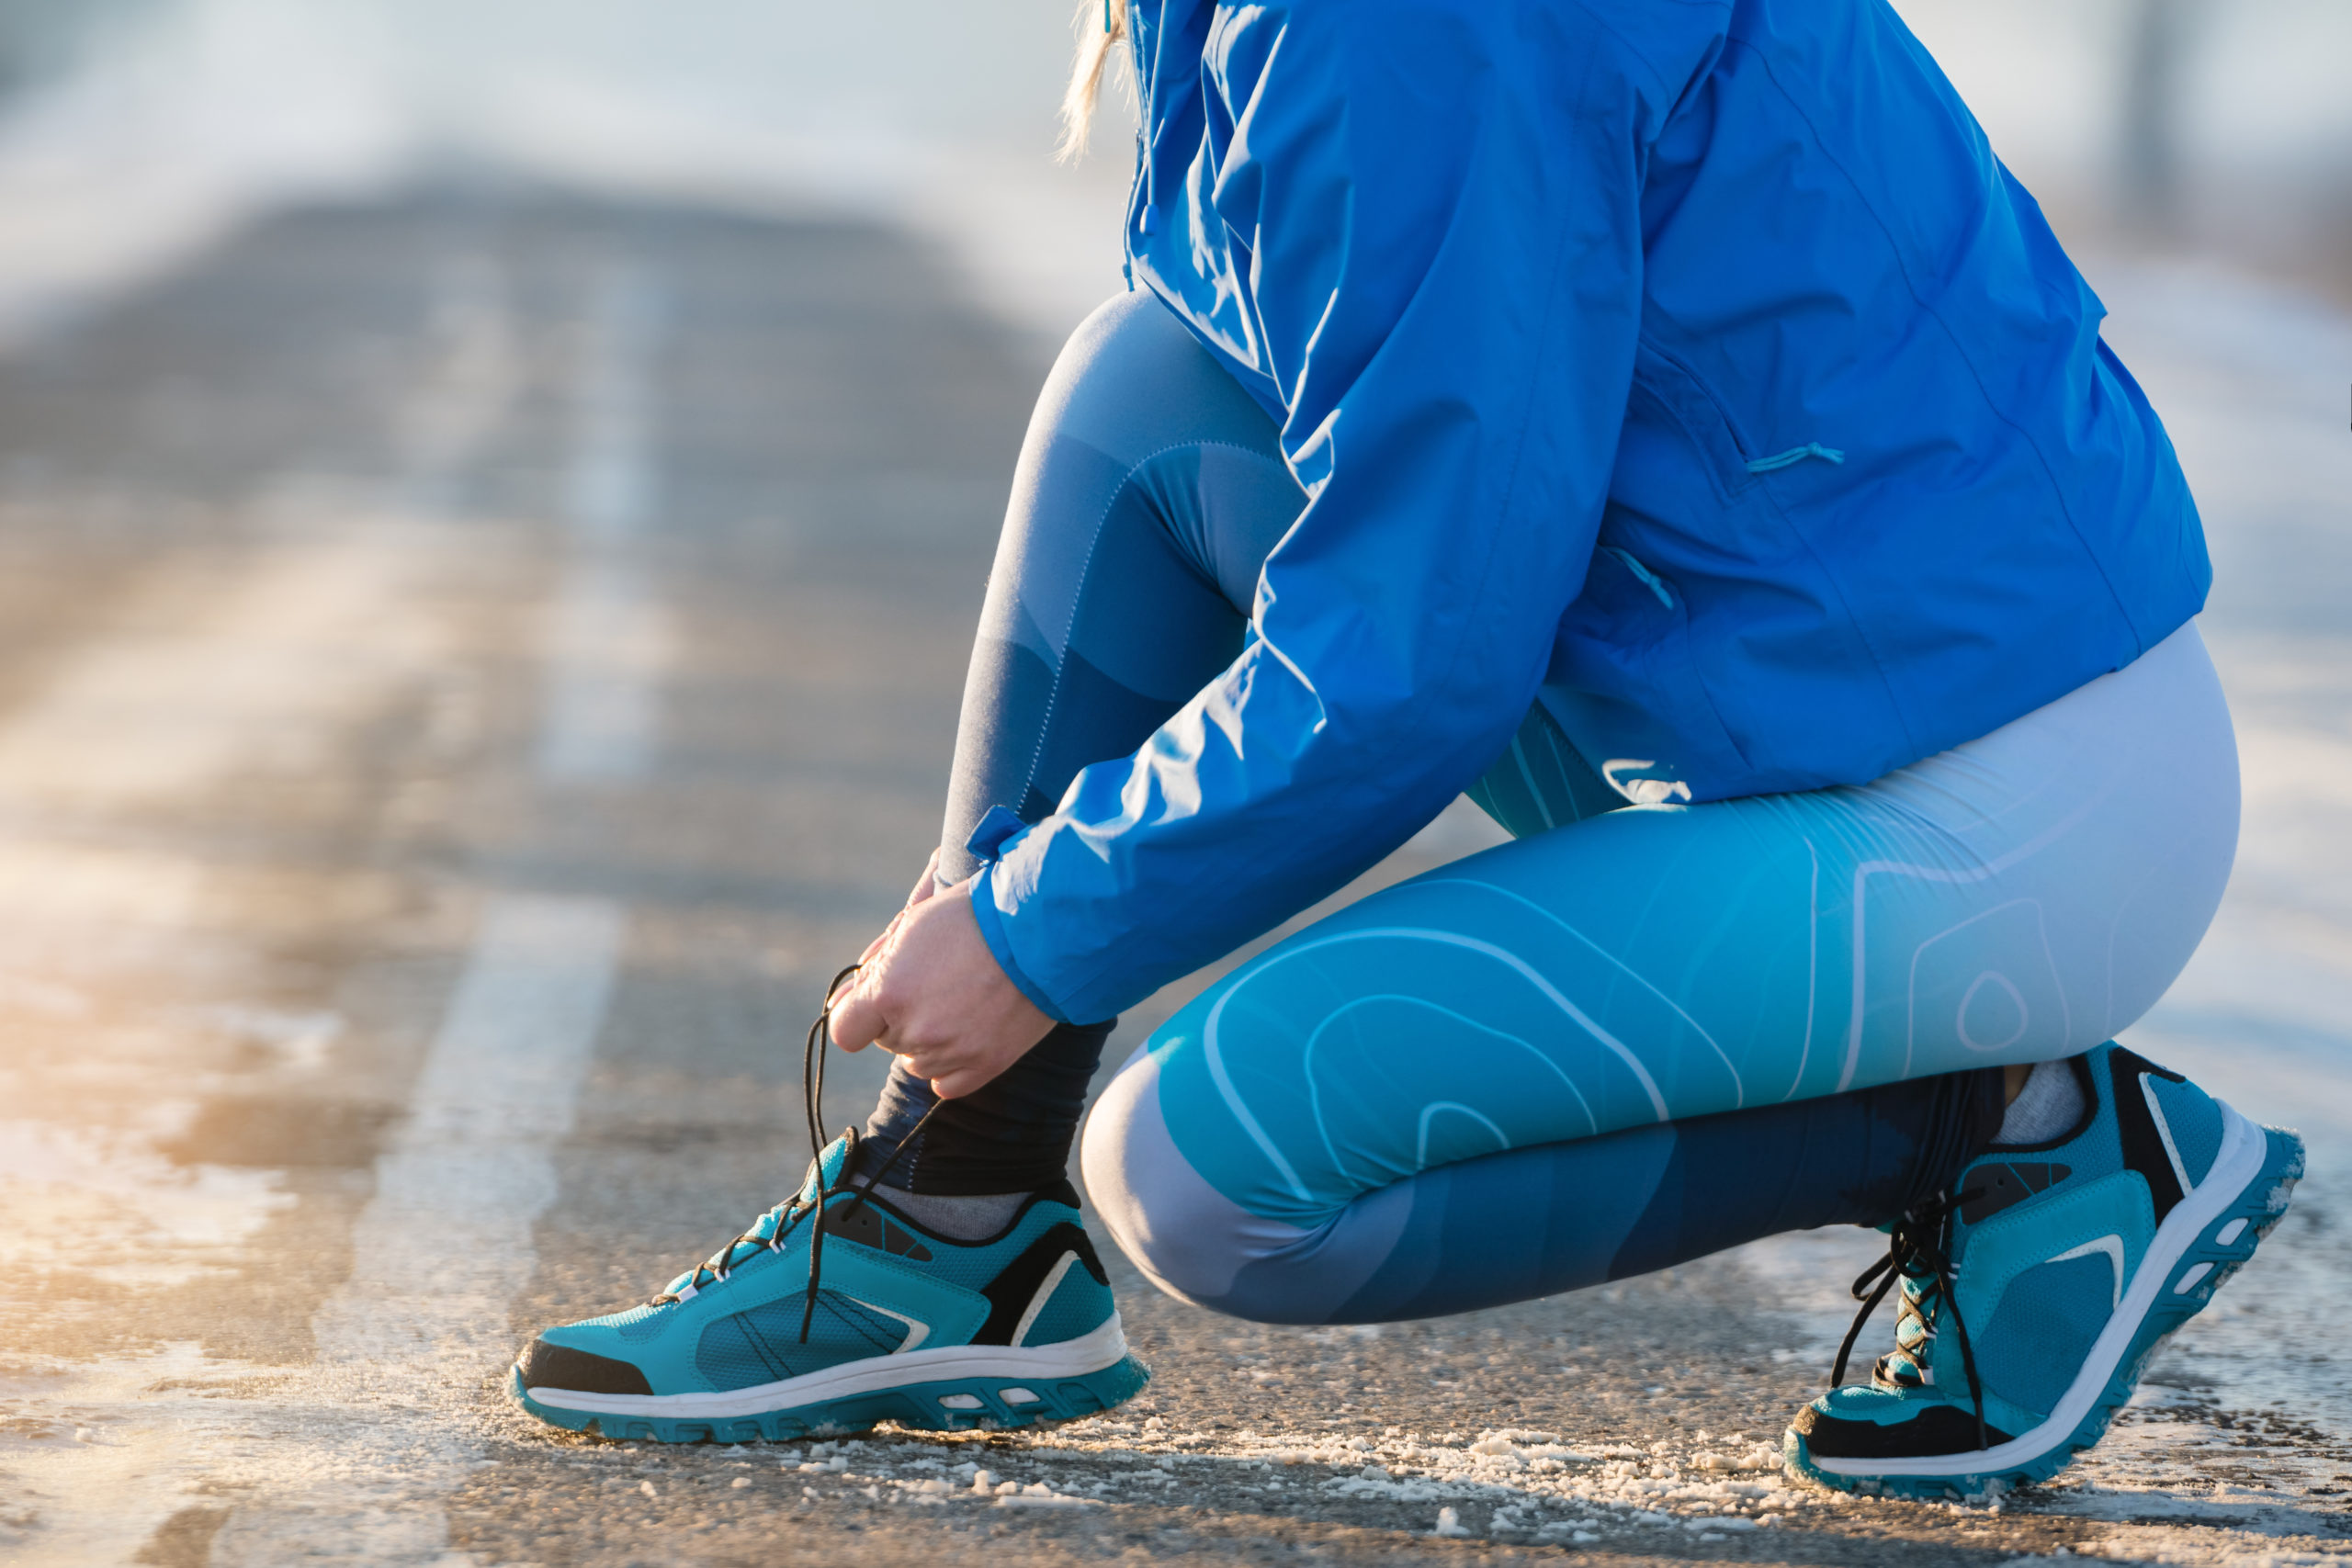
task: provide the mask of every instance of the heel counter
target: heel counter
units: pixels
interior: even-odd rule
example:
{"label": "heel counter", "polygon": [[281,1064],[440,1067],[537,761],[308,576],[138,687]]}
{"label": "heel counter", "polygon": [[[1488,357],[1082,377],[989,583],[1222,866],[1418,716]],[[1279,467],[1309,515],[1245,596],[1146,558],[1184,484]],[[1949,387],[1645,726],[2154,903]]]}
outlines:
{"label": "heel counter", "polygon": [[[1053,1343],[1096,1328],[1112,1314],[1106,1270],[1082,1226],[1072,1220],[1056,1223],[1041,1234],[983,1290],[991,1312],[973,1343],[1018,1346]],[[1069,1322],[1080,1325],[1069,1333],[1059,1331]]]}
{"label": "heel counter", "polygon": [[2185,1079],[2172,1079],[2152,1074],[2141,1079],[2143,1089],[2159,1123],[2160,1138],[2169,1138],[2171,1153],[2192,1186],[2202,1184],[2211,1171],[2223,1142],[2224,1120],[2219,1102]]}
{"label": "heel counter", "polygon": [[2196,1184],[2162,1114],[2153,1085],[2162,1082],[2186,1087],[2187,1080],[2120,1046],[2109,1047],[2107,1083],[2101,1087],[2110,1096],[2124,1166],[2140,1176],[2147,1186],[2154,1221],[2160,1225]]}
{"label": "heel counter", "polygon": [[1107,1284],[1094,1278],[1074,1253],[1065,1255],[1057,1268],[1057,1277],[1050,1277],[1040,1287],[1029,1322],[1016,1333],[1012,1341],[1015,1348],[1056,1344],[1077,1339],[1099,1328],[1115,1314],[1114,1298]]}

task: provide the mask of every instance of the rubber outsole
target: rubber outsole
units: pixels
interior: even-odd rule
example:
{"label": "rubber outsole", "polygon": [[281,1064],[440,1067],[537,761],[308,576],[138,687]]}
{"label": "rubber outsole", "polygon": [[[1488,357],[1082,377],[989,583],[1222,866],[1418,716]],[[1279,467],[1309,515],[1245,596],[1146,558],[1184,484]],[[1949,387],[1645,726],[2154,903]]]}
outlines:
{"label": "rubber outsole", "polygon": [[[1130,1355],[1092,1372],[1050,1379],[967,1376],[910,1383],[774,1411],[730,1417],[707,1418],[594,1413],[546,1404],[533,1398],[517,1368],[510,1373],[510,1393],[525,1410],[551,1426],[617,1440],[646,1440],[671,1443],[783,1441],[855,1435],[885,1421],[927,1430],[1010,1429],[1053,1424],[1102,1413],[1136,1395],[1148,1382],[1148,1371]],[[1007,1399],[1007,1392],[1029,1394],[1026,1400]]]}
{"label": "rubber outsole", "polygon": [[[1962,1469],[1941,1474],[1845,1474],[1824,1470],[1809,1457],[1804,1438],[1792,1427],[1783,1435],[1784,1467],[1793,1475],[1833,1490],[1920,1499],[1979,1496],[2046,1482],[2104,1436],[2115,1415],[2132,1397],[2149,1356],[2209,1303],[2216,1290],[2244,1266],[2281,1219],[2306,1166],[2302,1142],[2293,1132],[2263,1127],[2267,1148],[2261,1170],[2233,1202],[2200,1226],[2198,1236],[2170,1267],[2153,1303],[2088,1413],[2067,1435],[2029,1461],[1982,1470]],[[1955,1463],[1965,1465],[1971,1454],[1951,1455]]]}

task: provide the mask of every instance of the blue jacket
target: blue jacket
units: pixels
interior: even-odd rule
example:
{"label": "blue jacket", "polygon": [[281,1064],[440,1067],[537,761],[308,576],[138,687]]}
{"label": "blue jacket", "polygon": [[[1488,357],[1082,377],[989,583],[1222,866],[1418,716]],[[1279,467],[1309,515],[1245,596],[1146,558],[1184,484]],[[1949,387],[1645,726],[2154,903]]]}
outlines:
{"label": "blue jacket", "polygon": [[1310,505],[1265,565],[1246,651],[1131,758],[1091,767],[973,887],[984,934],[1018,985],[1061,1018],[1105,1018],[1326,896],[1404,841],[1498,755],[1532,699],[1547,705],[1590,761],[1635,799],[1695,802],[1865,781],[1995,728],[2134,659],[2199,610],[2211,576],[2197,514],[2167,439],[2137,385],[2097,336],[2103,310],[1932,61],[1883,0],[1136,0],[1130,11],[1145,124],[1125,236],[1131,276],[1182,318],[1274,416]]}

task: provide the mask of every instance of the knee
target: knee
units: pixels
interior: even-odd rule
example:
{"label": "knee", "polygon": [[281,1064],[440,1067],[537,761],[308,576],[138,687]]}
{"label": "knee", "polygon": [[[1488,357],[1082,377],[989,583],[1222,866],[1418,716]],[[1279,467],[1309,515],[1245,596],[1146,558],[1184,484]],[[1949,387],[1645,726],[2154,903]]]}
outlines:
{"label": "knee", "polygon": [[1166,387],[1159,387],[1159,398],[1152,398],[1152,382],[1171,374],[1187,380],[1200,361],[1209,360],[1208,353],[1157,298],[1141,289],[1115,295],[1098,307],[1073,331],[1057,357],[1052,379],[1088,389],[1098,398],[1107,393],[1123,393],[1145,407],[1165,399]]}
{"label": "knee", "polygon": [[1295,1241],[1301,1233],[1293,1227],[1252,1215],[1213,1188],[1177,1147],[1160,1107],[1159,1063],[1141,1050],[1118,1073],[1089,1115],[1080,1145],[1080,1170],[1088,1192],[1111,1237],[1153,1285],[1182,1300],[1238,1315],[1251,1315],[1234,1300],[1236,1280],[1249,1264]]}
{"label": "knee", "polygon": [[1351,1299],[1401,1238],[1411,1207],[1409,1185],[1403,1183],[1346,1201],[1317,1224],[1300,1225],[1254,1214],[1215,1187],[1179,1146],[1161,1105],[1161,1059],[1139,1051],[1116,1076],[1090,1115],[1081,1142],[1080,1168],[1089,1193],[1112,1239],[1154,1285],[1182,1301],[1251,1321],[1293,1325],[1327,1323]]}
{"label": "knee", "polygon": [[[1169,308],[1149,293],[1138,290],[1110,299],[1079,325],[1062,349],[1039,399],[1038,413],[1055,432],[1069,434],[1115,461],[1131,464],[1168,446],[1209,441],[1255,450],[1289,475],[1282,456],[1277,424]],[[1302,494],[1289,509],[1293,516],[1305,501]]]}
{"label": "knee", "polygon": [[1219,1213],[1219,1200],[1176,1150],[1159,1109],[1158,1065],[1141,1050],[1117,1074],[1096,1103],[1082,1131],[1080,1167],[1087,1191],[1113,1240],[1153,1283],[1172,1295],[1195,1303],[1221,1295],[1233,1243],[1233,1215]]}

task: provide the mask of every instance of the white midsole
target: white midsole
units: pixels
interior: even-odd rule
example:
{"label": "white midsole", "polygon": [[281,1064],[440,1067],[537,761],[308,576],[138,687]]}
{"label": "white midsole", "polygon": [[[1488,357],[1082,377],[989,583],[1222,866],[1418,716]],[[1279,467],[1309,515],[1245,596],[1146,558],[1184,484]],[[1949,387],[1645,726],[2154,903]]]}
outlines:
{"label": "white midsole", "polygon": [[1807,1457],[1813,1467],[1829,1473],[1859,1476],[1981,1474],[2031,1461],[2068,1438],[2092,1408],[2179,1259],[2213,1220],[2237,1201],[2260,1173],[2268,1150],[2265,1131],[2218,1100],[2224,1121],[2223,1143],[2204,1181],[2181,1201],[2160,1226],[2120,1305],[2091,1348],[2083,1367],[2052,1415],[2028,1432],[1993,1449],[1912,1458]]}
{"label": "white midsole", "polygon": [[722,1393],[635,1395],[533,1388],[526,1394],[536,1404],[582,1413],[718,1419],[754,1416],[909,1384],[964,1379],[1049,1380],[1090,1374],[1117,1364],[1128,1349],[1116,1312],[1101,1326],[1078,1338],[1041,1347],[949,1346],[862,1359],[794,1378]]}

